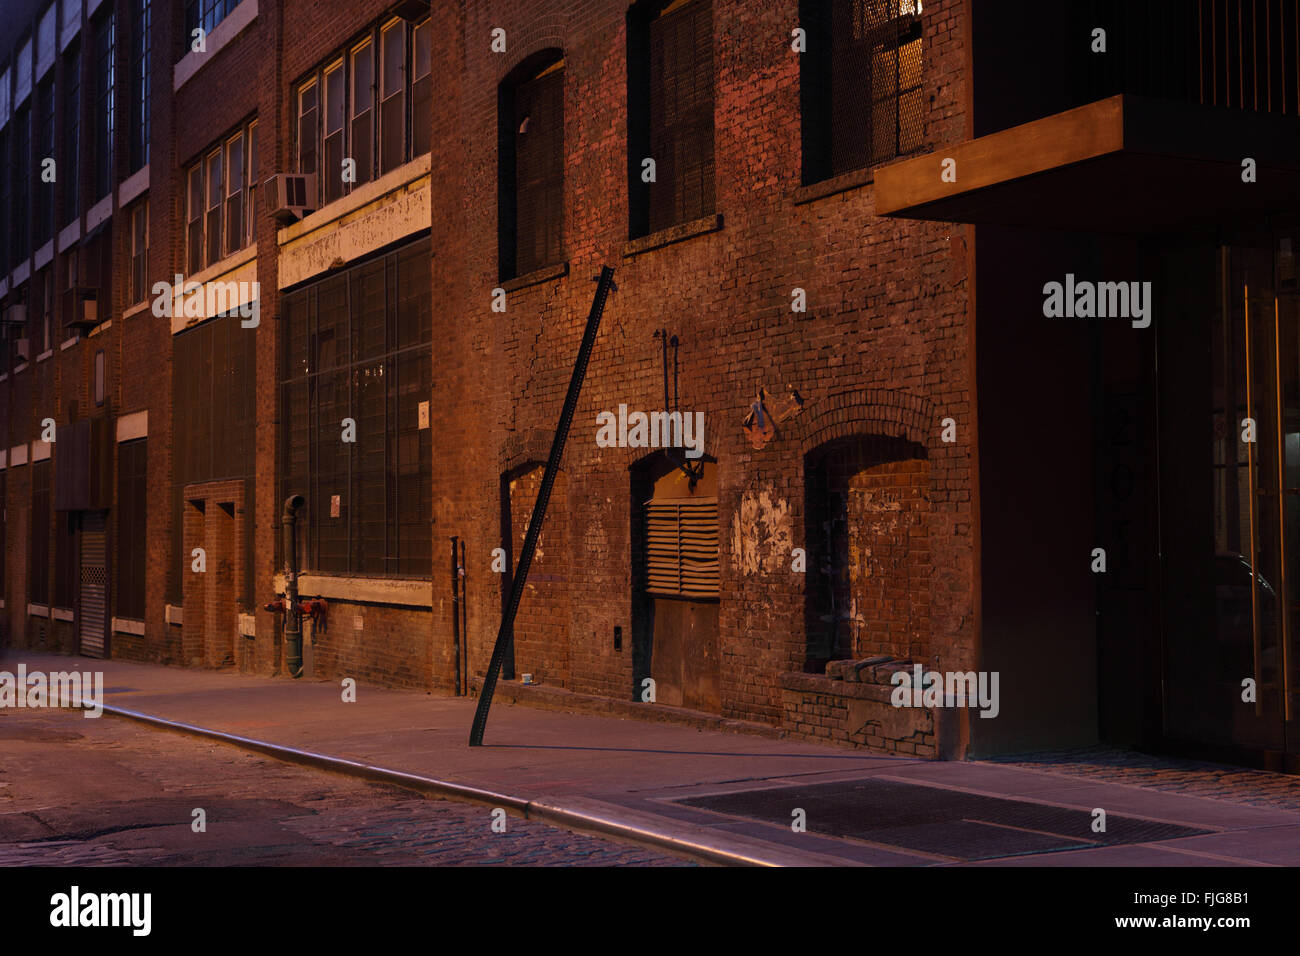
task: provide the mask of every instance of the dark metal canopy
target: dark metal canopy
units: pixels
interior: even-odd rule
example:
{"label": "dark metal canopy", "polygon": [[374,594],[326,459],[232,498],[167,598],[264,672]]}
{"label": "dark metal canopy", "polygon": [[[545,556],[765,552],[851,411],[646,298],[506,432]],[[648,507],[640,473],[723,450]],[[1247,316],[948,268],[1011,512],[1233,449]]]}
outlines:
{"label": "dark metal canopy", "polygon": [[[1118,95],[878,169],[874,175],[878,215],[935,221],[995,224],[1106,233],[1138,234],[1173,231],[1251,216],[1300,211],[1300,118],[1204,106],[1195,104]],[[944,160],[955,159],[956,182],[943,181]],[[1243,182],[1244,159],[1255,160],[1254,182]]]}

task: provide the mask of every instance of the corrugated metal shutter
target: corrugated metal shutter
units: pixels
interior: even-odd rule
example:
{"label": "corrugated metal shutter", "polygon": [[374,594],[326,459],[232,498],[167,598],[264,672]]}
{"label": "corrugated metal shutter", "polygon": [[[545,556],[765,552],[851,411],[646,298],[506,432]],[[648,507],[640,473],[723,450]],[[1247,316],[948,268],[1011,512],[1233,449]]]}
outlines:
{"label": "corrugated metal shutter", "polygon": [[84,656],[99,658],[105,657],[105,643],[108,582],[106,521],[103,512],[86,512],[83,519],[81,554],[81,601],[79,623],[80,653]]}
{"label": "corrugated metal shutter", "polygon": [[716,498],[652,500],[646,503],[646,589],[648,594],[700,598],[719,596],[719,541]]}

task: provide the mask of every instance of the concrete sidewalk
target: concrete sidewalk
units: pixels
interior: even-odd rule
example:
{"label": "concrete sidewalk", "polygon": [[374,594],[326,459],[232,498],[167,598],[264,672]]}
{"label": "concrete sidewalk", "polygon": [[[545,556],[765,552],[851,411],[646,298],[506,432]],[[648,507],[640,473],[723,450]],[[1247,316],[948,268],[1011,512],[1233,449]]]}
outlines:
{"label": "concrete sidewalk", "polygon": [[[355,703],[342,703],[339,685],[6,650],[0,657],[0,670],[13,672],[21,661],[31,671],[103,671],[107,711],[184,732],[240,738],[230,742],[289,759],[493,806],[578,829],[610,833],[717,862],[777,865],[975,865],[1092,866],[1300,865],[1300,813],[1252,807],[1030,769],[975,762],[931,762],[653,722],[555,712],[501,703],[494,704],[483,748],[468,747],[474,700],[360,686]],[[742,803],[787,786],[792,794],[822,793],[818,786],[844,782],[908,784],[932,789],[906,791],[951,801],[965,794],[1013,801],[995,822],[962,819],[951,824],[954,841],[968,839],[973,828],[1001,827],[1023,848],[964,857],[931,844],[838,835],[810,815],[807,833],[746,810],[717,811],[679,802],[708,795],[743,794]],[[1090,814],[1095,807],[1157,836],[1116,845],[1092,845],[1086,834],[1047,841],[1047,849],[1024,849],[1024,840],[1052,836],[1016,820],[1025,803],[1048,815],[1057,807]],[[1170,838],[1171,829],[1157,824],[1175,824],[1204,832]]]}

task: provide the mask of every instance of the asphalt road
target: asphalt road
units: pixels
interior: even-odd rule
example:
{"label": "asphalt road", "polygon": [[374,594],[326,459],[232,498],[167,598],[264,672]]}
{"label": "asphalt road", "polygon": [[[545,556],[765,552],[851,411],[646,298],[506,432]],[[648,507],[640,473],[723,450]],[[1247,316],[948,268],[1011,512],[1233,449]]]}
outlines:
{"label": "asphalt road", "polygon": [[[109,716],[89,720],[74,710],[0,710],[0,866],[240,865],[405,866],[490,865],[671,866],[690,862],[661,852],[507,815],[504,833],[492,831],[492,808],[430,798],[402,789],[286,764],[235,748],[155,730]],[[195,832],[196,810],[202,810],[206,831]]]}

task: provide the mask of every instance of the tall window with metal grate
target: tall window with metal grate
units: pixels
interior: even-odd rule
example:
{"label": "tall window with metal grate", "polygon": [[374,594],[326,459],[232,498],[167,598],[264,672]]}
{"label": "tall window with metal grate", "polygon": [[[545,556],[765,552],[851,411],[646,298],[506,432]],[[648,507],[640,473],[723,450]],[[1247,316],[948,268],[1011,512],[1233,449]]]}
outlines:
{"label": "tall window with metal grate", "polygon": [[[636,5],[628,14],[630,234],[635,238],[714,213],[714,78],[711,4],[706,0],[676,0]],[[648,162],[653,159],[653,177]]]}
{"label": "tall window with metal grate", "polygon": [[800,23],[805,32],[806,51],[801,55],[801,98],[804,184],[810,184],[916,151],[922,146],[923,122],[921,0],[800,0]]}
{"label": "tall window with metal grate", "polygon": [[522,64],[501,86],[499,97],[499,257],[501,278],[507,279],[562,262],[563,193],[564,175],[563,127],[564,62],[559,50],[551,50]]}
{"label": "tall window with metal grate", "polygon": [[430,242],[425,238],[289,293],[283,300],[284,342],[281,387],[282,452],[281,495],[303,494],[308,502],[299,519],[303,535],[299,558],[304,571],[398,577],[428,577],[431,572],[431,488],[432,448],[429,405],[432,391],[432,311],[428,295]]}

